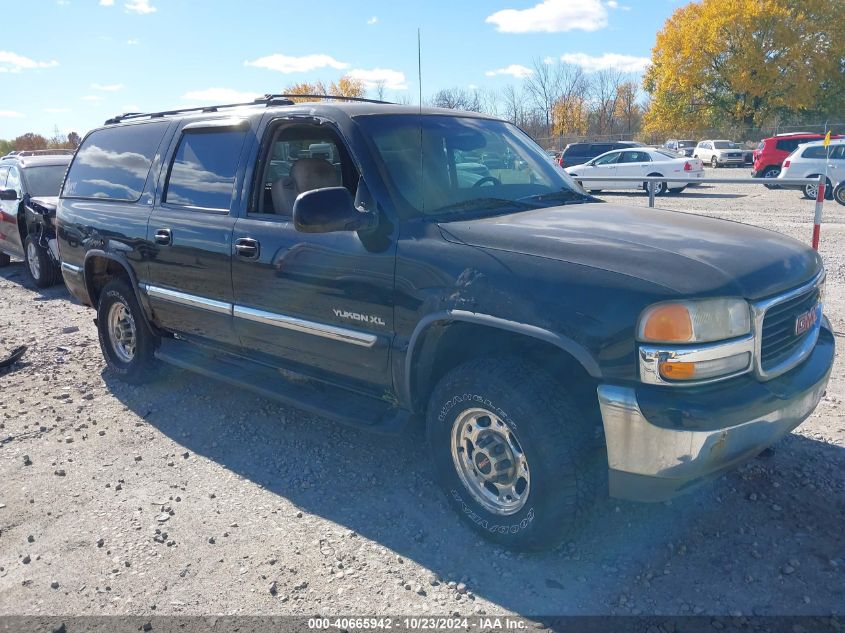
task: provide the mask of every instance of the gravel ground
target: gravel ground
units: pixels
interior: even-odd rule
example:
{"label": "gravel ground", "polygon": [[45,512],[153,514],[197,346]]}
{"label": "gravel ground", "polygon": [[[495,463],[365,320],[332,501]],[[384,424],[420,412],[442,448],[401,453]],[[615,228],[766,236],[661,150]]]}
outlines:
{"label": "gravel ground", "polygon": [[[644,505],[607,501],[595,509],[582,534],[553,553],[519,556],[481,541],[449,510],[431,475],[421,434],[385,439],[338,426],[189,373],[168,369],[165,379],[150,386],[128,387],[104,371],[91,310],[71,302],[63,286],[40,292],[29,287],[20,262],[0,271],[0,354],[24,343],[30,347],[24,360],[0,379],[0,615],[17,614],[540,614],[833,614],[845,612],[845,537],[845,373],[840,352],[829,389],[817,412],[788,438],[746,466],[698,492],[666,504]],[[659,199],[658,206],[745,221],[810,241],[813,204],[794,191],[770,191],[758,186],[711,185]],[[845,341],[845,207],[829,202],[822,234],[822,253],[828,269],[827,308],[841,347]],[[648,198],[640,192],[605,196],[613,201],[645,206]],[[747,171],[719,169],[718,176],[746,176]]]}

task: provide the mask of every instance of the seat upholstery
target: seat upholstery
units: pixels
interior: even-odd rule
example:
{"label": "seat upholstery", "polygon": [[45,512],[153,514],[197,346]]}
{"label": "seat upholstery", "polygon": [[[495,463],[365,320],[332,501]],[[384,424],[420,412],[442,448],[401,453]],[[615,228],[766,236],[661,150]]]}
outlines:
{"label": "seat upholstery", "polygon": [[340,186],[339,178],[334,166],[324,159],[312,158],[301,158],[294,162],[290,171],[290,175],[279,178],[271,184],[271,193],[275,214],[291,215],[294,203],[298,195],[304,192],[320,188]]}

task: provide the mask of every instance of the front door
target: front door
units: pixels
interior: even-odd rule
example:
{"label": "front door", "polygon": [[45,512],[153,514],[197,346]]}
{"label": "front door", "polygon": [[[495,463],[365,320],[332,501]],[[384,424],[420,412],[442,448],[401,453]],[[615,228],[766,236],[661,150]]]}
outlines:
{"label": "front door", "polygon": [[157,203],[149,219],[147,241],[151,250],[144,287],[159,325],[172,331],[236,347],[238,342],[232,323],[232,295],[231,272],[232,234],[235,218],[232,213],[234,184],[247,132],[246,126],[228,121],[221,128],[212,121],[190,124],[176,136]]}
{"label": "front door", "polygon": [[23,257],[23,250],[18,223],[18,215],[22,210],[22,186],[19,169],[13,165],[8,169],[8,175],[4,177],[5,184],[3,188],[16,191],[17,199],[0,201],[0,244],[4,250],[11,254]]}
{"label": "front door", "polygon": [[[622,153],[617,165],[617,176],[624,177],[642,177],[650,173],[650,157],[646,152],[635,150],[625,150]],[[641,188],[643,183],[635,182],[619,182],[620,188]]]}
{"label": "front door", "polygon": [[329,381],[336,377],[355,384],[364,392],[381,392],[389,387],[388,352],[393,333],[394,266],[396,243],[392,228],[385,221],[371,235],[346,232],[311,234],[297,232],[291,220],[292,207],[297,195],[316,188],[344,186],[354,195],[359,192],[359,173],[345,144],[332,126],[281,122],[267,131],[255,177],[255,190],[245,214],[234,226],[232,266],[235,326],[244,350],[277,365],[290,367]]}

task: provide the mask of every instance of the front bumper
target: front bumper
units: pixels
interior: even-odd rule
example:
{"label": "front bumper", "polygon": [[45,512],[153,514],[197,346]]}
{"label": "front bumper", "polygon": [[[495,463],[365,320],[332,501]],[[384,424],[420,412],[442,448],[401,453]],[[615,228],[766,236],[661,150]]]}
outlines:
{"label": "front bumper", "polygon": [[[821,327],[817,346],[808,358],[792,370],[773,380],[733,389],[710,387],[702,393],[686,393],[680,388],[669,387],[656,391],[652,388],[637,395],[639,388],[602,384],[597,389],[607,445],[610,493],[613,497],[642,501],[662,501],[684,492],[707,480],[752,458],[790,432],[811,414],[824,394],[832,367],[835,345],[829,322]],[[662,399],[667,415],[662,415],[654,404]],[[643,409],[652,413],[653,419],[649,420]]]}

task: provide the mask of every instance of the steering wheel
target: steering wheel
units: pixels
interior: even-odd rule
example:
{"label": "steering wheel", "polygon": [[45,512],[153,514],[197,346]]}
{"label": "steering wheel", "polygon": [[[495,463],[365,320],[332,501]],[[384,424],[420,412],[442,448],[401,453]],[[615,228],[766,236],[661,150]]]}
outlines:
{"label": "steering wheel", "polygon": [[473,185],[473,187],[480,187],[484,183],[489,181],[494,185],[501,185],[501,181],[495,177],[489,176],[485,176],[477,180]]}

